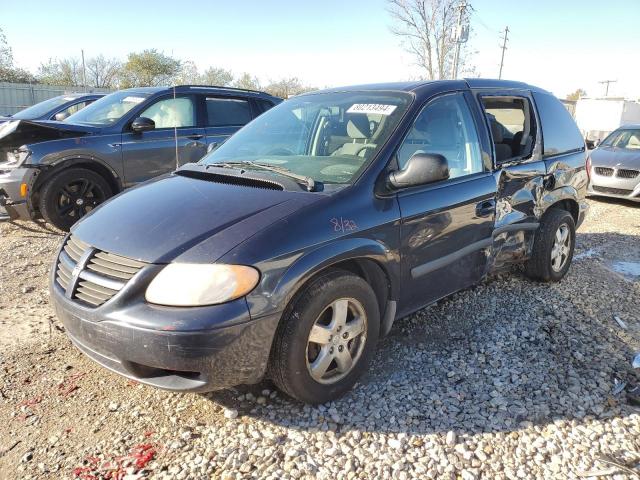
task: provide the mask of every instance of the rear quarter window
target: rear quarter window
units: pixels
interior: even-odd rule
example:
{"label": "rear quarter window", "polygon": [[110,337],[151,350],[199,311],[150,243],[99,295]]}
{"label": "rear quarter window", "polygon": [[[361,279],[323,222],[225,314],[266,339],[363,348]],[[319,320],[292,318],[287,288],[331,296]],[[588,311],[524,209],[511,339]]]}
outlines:
{"label": "rear quarter window", "polygon": [[207,126],[211,127],[234,126],[242,126],[249,122],[252,118],[251,108],[248,99],[226,98],[206,97]]}
{"label": "rear quarter window", "polygon": [[579,150],[584,148],[584,140],[578,128],[570,114],[560,101],[551,95],[537,92],[534,92],[533,95],[541,121],[542,127],[544,154],[545,157],[557,155],[573,151]]}
{"label": "rear quarter window", "polygon": [[271,102],[266,100],[259,99],[255,100],[258,110],[258,114],[263,113],[265,112],[274,106],[275,105]]}

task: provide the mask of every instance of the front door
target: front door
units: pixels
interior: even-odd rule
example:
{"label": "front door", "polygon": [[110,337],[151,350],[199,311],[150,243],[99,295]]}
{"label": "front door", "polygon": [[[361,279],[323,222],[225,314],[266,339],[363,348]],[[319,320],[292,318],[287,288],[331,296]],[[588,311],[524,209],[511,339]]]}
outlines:
{"label": "front door", "polygon": [[193,95],[161,98],[140,113],[139,117],[146,117],[152,119],[155,123],[155,129],[141,133],[133,132],[129,129],[123,133],[122,147],[126,186],[131,186],[156,176],[173,171],[178,167],[186,163],[198,161],[206,152],[206,142],[204,129],[197,126],[196,104]]}
{"label": "front door", "polygon": [[485,274],[488,260],[487,251],[491,247],[495,213],[496,182],[491,170],[490,158],[484,154],[478,134],[479,123],[470,106],[469,98],[464,93],[453,93],[438,97],[427,104],[419,114],[397,153],[398,164],[401,169],[414,153],[441,154],[447,159],[450,175],[448,180],[401,191],[398,196],[402,218],[401,228],[402,286],[400,309],[400,315],[409,313],[440,298],[477,282]]}

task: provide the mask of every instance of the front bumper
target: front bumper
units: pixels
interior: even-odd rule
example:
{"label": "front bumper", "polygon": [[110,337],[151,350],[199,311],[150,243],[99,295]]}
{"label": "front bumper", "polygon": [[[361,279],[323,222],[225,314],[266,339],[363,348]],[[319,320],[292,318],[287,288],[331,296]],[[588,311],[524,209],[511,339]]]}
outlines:
{"label": "front bumper", "polygon": [[594,169],[598,166],[593,166],[591,172],[591,180],[588,187],[587,194],[591,196],[603,196],[615,198],[619,198],[633,201],[640,202],[640,174],[634,178],[619,178],[617,169],[611,168],[613,172],[610,176],[598,175]]}
{"label": "front bumper", "polygon": [[183,308],[155,306],[135,298],[146,288],[148,277],[156,274],[142,270],[127,286],[111,299],[97,308],[90,308],[73,299],[69,299],[54,279],[55,272],[52,272],[51,295],[56,314],[63,323],[72,342],[91,359],[110,370],[140,382],[167,390],[200,392],[221,389],[247,383],[256,383],[263,377],[266,370],[271,344],[279,320],[280,314],[255,319],[251,319],[245,298],[223,304],[204,307]]}
{"label": "front bumper", "polygon": [[16,168],[11,170],[0,172],[0,219],[4,218],[29,220],[33,218],[33,212],[29,205],[28,196],[23,197],[20,190],[23,183],[28,186],[28,194],[37,174],[37,170],[32,168]]}

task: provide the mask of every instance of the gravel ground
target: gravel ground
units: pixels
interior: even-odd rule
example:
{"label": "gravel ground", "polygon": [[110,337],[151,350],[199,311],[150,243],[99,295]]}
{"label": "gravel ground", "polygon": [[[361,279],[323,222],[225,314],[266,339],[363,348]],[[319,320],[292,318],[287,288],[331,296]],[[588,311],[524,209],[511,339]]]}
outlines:
{"label": "gravel ground", "polygon": [[48,302],[47,271],[60,235],[34,224],[0,224],[0,366],[3,371],[0,388],[0,478],[179,478],[318,478],[322,479],[489,478],[637,478],[640,464],[640,410],[627,403],[624,391],[617,392],[617,382],[638,383],[640,375],[630,369],[630,355],[640,347],[640,205],[593,200],[591,214],[578,233],[577,258],[565,280],[552,285],[530,282],[518,272],[497,276],[397,322],[381,344],[369,372],[352,392],[339,401],[316,407],[303,406],[276,392],[270,383],[204,395],[167,393],[128,381],[95,366],[71,347]]}

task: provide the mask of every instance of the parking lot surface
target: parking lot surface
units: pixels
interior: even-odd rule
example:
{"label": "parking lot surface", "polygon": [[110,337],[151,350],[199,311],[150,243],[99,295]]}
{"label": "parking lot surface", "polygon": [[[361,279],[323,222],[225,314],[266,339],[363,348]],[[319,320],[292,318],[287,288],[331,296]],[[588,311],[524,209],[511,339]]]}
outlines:
{"label": "parking lot surface", "polygon": [[631,354],[640,348],[640,205],[592,199],[590,215],[578,232],[576,257],[567,277],[560,284],[535,284],[517,271],[499,275],[395,323],[390,336],[381,341],[373,364],[354,390],[338,401],[316,407],[306,406],[284,397],[269,382],[205,395],[169,393],[142,386],[105,371],[82,356],[67,339],[48,302],[47,276],[56,247],[62,238],[58,232],[33,223],[0,224],[0,478],[227,478],[372,478],[570,478],[581,477],[634,478],[633,470],[640,461],[640,409],[628,404],[618,382],[638,383],[640,375],[630,369]]}

